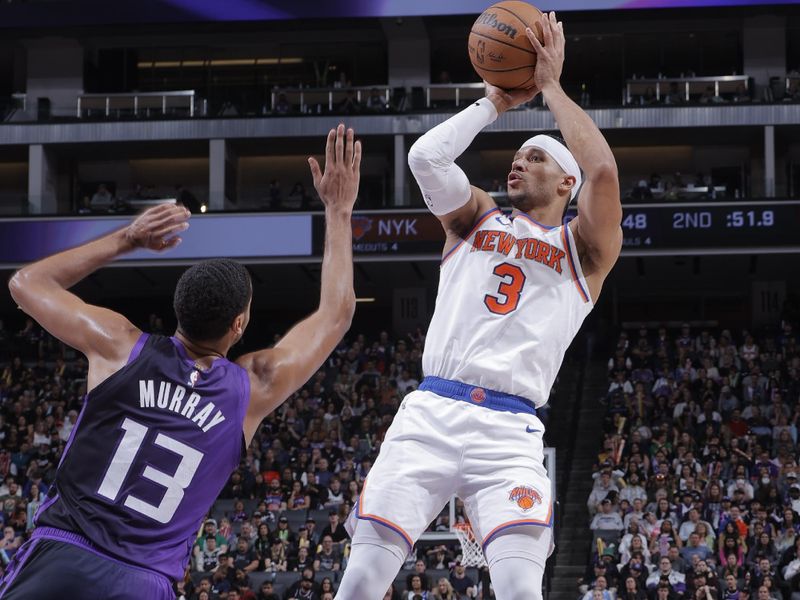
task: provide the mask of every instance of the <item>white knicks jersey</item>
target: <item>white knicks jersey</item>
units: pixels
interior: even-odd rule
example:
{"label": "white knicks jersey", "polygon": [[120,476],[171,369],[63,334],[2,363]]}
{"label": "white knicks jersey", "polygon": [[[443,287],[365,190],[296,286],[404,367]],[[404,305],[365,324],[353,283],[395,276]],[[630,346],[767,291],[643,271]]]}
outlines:
{"label": "white knicks jersey", "polygon": [[575,249],[575,242],[568,225],[552,228],[538,224],[524,213],[510,219],[495,208],[483,215],[466,238],[445,256],[442,263],[435,311],[427,333],[423,358],[423,370],[425,374],[524,397],[540,407],[546,403],[566,350],[593,306]]}

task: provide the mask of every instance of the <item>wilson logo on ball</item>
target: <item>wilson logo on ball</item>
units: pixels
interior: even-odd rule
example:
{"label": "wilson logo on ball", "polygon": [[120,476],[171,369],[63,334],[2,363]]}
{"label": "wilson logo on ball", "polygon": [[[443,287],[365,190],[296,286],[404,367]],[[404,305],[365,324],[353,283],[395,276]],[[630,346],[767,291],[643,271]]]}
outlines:
{"label": "wilson logo on ball", "polygon": [[509,500],[516,502],[519,507],[526,511],[532,508],[536,504],[542,504],[542,496],[536,489],[530,486],[517,486],[509,493]]}
{"label": "wilson logo on ball", "polygon": [[477,23],[488,26],[497,30],[497,31],[506,35],[511,39],[515,39],[518,33],[517,29],[507,23],[500,21],[498,21],[496,13],[484,13],[478,18]]}

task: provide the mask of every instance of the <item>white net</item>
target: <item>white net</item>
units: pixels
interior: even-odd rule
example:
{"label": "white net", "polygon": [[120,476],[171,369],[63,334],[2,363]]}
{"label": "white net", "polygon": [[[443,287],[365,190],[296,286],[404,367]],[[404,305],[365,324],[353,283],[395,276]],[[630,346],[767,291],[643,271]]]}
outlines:
{"label": "white net", "polygon": [[472,528],[469,524],[458,524],[452,529],[458,538],[462,549],[462,561],[465,566],[472,567],[486,567],[487,563],[483,554],[480,543],[475,538]]}

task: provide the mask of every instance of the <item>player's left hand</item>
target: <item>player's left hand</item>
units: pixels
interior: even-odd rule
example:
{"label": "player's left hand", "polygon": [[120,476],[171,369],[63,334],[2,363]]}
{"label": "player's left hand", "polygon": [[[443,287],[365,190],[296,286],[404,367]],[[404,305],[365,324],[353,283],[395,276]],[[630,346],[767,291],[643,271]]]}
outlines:
{"label": "player's left hand", "polygon": [[531,88],[506,90],[490,84],[484,80],[486,92],[486,96],[495,106],[499,115],[508,110],[525,103],[531,100],[540,93],[539,87],[534,84]]}
{"label": "player's left hand", "polygon": [[191,215],[190,211],[181,205],[171,204],[161,204],[147,210],[134,220],[125,230],[125,238],[133,246],[139,248],[147,248],[154,251],[163,251],[176,246],[182,241],[179,234],[189,228],[188,221]]}
{"label": "player's left hand", "polygon": [[549,85],[554,84],[558,85],[562,71],[565,55],[565,37],[563,29],[563,22],[557,21],[555,12],[542,13],[541,22],[544,43],[540,42],[530,27],[526,29],[526,34],[532,45],[537,55],[537,61],[534,76],[535,82],[539,89],[544,90]]}

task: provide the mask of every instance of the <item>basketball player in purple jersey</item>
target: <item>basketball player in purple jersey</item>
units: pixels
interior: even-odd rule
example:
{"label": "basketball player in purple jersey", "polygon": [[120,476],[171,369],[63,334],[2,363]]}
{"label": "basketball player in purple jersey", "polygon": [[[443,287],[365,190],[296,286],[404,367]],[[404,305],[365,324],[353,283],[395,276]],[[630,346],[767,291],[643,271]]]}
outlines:
{"label": "basketball player in purple jersey", "polygon": [[263,419],[312,376],[349,328],[355,305],[352,271],[351,213],[359,188],[361,145],[353,140],[353,131],[341,125],[328,133],[324,174],[314,158],[309,159],[315,187],[326,208],[326,238],[319,309],[291,329],[275,347],[244,355],[233,363],[225,358],[230,349],[241,338],[249,322],[252,287],[248,272],[236,262],[222,259],[198,263],[181,275],[173,302],[178,324],[174,337],[144,334],[122,315],[84,302],[68,289],[110,261],[139,247],[163,252],[177,245],[188,226],[189,212],[179,205],[161,205],[148,210],[126,227],[97,240],[41,260],[20,270],[10,281],[10,292],[20,308],[56,337],[85,354],[90,365],[83,409],[64,451],[53,487],[35,517],[36,529],[10,565],[0,587],[2,600],[94,599],[173,599],[172,582],[184,576],[193,542],[209,508],[225,484]]}

